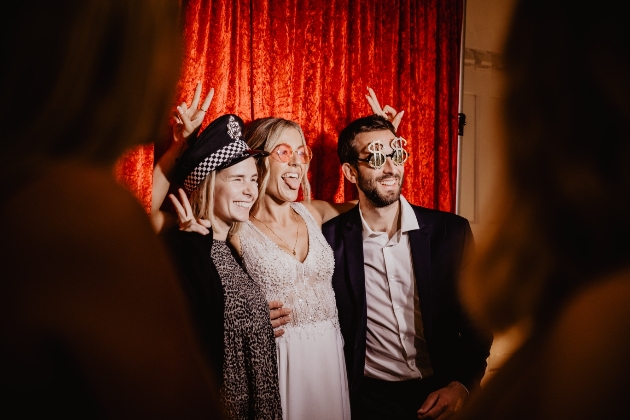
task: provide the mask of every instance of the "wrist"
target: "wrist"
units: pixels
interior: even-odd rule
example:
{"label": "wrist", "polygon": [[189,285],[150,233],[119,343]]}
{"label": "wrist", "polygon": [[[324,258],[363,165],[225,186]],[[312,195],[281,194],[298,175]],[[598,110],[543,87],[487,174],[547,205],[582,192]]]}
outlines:
{"label": "wrist", "polygon": [[467,396],[470,394],[470,393],[466,386],[461,383],[462,382],[456,381],[451,381],[448,385],[448,387],[452,388],[456,388],[463,389]]}
{"label": "wrist", "polygon": [[164,154],[168,155],[168,159],[172,161],[176,161],[183,153],[186,148],[186,141],[173,141]]}
{"label": "wrist", "polygon": [[172,145],[168,147],[156,163],[156,167],[160,167],[164,173],[168,176],[176,164],[182,154],[183,154],[184,148],[179,145]]}
{"label": "wrist", "polygon": [[173,139],[168,149],[170,151],[179,153],[180,152],[184,149],[187,143],[186,139]]}

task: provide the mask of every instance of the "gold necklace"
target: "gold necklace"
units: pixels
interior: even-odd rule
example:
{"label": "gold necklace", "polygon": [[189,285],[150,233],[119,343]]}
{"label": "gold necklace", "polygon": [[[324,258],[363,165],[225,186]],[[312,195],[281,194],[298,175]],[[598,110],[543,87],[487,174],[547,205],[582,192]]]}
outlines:
{"label": "gold necklace", "polygon": [[[299,235],[299,223],[294,213],[294,209],[291,209],[291,214],[296,222],[296,240],[292,250],[293,255],[296,256],[296,252],[295,250],[296,248]],[[286,245],[289,250],[291,250],[291,247],[281,238],[267,225],[253,214],[251,214],[254,219],[255,219],[261,223],[272,233],[283,243]]]}

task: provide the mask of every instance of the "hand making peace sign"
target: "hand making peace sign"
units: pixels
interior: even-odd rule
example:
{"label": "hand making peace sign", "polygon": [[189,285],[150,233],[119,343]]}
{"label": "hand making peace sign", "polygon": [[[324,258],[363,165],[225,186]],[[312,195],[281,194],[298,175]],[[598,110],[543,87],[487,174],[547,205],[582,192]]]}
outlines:
{"label": "hand making peace sign", "polygon": [[195,219],[193,213],[191,206],[184,190],[180,188],[178,191],[180,196],[180,200],[173,194],[169,194],[169,197],[175,208],[178,216],[180,230],[199,233],[203,235],[207,235],[211,226],[210,220],[202,219]]}

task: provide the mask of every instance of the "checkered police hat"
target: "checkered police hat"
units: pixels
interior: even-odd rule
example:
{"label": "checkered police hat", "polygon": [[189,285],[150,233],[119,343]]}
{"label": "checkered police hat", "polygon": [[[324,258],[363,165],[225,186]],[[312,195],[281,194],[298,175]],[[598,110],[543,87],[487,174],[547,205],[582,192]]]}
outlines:
{"label": "checkered police hat", "polygon": [[178,185],[183,185],[189,196],[207,176],[210,172],[226,168],[242,161],[250,157],[261,156],[267,156],[268,152],[250,149],[241,138],[244,123],[241,118],[233,114],[225,114],[212,121],[189,145],[181,157],[175,169],[174,180]]}

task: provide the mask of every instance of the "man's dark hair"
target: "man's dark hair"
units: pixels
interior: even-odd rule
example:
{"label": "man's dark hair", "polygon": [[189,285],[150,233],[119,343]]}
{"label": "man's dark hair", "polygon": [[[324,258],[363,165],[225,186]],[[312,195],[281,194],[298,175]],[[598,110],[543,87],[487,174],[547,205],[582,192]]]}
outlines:
{"label": "man's dark hair", "polygon": [[395,136],[395,131],[394,127],[390,121],[383,117],[378,115],[371,115],[354,120],[341,131],[338,140],[338,145],[337,152],[341,164],[345,163],[356,164],[358,156],[358,152],[354,147],[354,141],[357,135],[364,132],[368,132],[386,130],[390,130]]}

